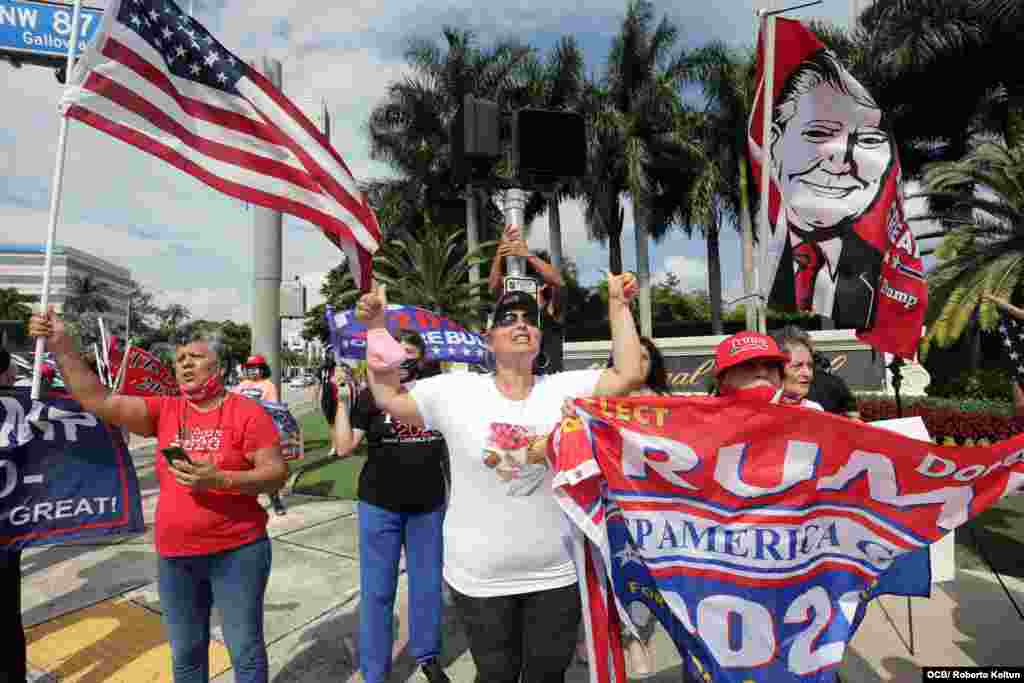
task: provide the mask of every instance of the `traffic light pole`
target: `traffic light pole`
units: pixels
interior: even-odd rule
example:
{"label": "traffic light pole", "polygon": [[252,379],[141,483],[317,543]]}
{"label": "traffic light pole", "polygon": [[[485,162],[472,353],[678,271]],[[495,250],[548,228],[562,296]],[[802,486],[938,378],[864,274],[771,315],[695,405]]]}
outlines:
{"label": "traffic light pole", "polygon": [[[280,308],[282,269],[282,213],[254,205],[253,234],[252,338],[252,353],[264,355],[271,370],[271,379],[281,397],[281,329]],[[274,86],[280,88],[282,79],[282,67],[279,61],[267,58],[254,65],[269,79]]]}
{"label": "traffic light pole", "polygon": [[[503,210],[506,224],[516,226],[523,236],[525,216],[526,193],[522,188],[509,188],[505,193]],[[526,258],[517,256],[506,257],[506,272],[507,276],[526,277]]]}

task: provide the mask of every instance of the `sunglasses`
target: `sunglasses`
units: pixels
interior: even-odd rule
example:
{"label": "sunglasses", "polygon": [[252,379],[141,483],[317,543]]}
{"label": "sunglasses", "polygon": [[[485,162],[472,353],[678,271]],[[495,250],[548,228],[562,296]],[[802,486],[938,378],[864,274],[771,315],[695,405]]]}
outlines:
{"label": "sunglasses", "polygon": [[533,327],[539,327],[539,319],[538,314],[530,312],[520,311],[506,311],[494,321],[495,327],[510,327],[518,324],[521,322]]}
{"label": "sunglasses", "polygon": [[419,367],[420,361],[422,359],[416,358],[408,358],[399,363],[399,368],[403,371],[409,372],[415,370]]}

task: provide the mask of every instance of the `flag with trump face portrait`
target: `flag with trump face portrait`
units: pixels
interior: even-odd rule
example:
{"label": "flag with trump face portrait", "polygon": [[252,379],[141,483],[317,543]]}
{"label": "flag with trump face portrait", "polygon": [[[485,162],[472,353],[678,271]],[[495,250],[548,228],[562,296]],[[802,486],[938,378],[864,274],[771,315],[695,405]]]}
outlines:
{"label": "flag with trump face portrait", "polygon": [[927,289],[920,253],[904,214],[900,165],[886,116],[872,96],[813,34],[798,21],[776,18],[771,124],[768,141],[763,139],[764,93],[765,86],[763,35],[758,45],[758,85],[749,128],[750,159],[758,188],[764,171],[769,174],[769,221],[763,241],[762,284],[774,306],[813,312],[833,319],[837,328],[857,328],[859,337],[877,349],[907,358],[915,357],[927,303]]}
{"label": "flag with trump face portrait", "polygon": [[263,75],[223,47],[203,26],[185,13],[171,0],[110,0],[99,31],[71,74],[61,105],[64,114],[161,159],[223,193],[252,204],[296,216],[317,225],[331,242],[344,251],[356,281],[365,290],[369,289],[372,256],[382,239],[376,217],[340,154],[310,120]]}

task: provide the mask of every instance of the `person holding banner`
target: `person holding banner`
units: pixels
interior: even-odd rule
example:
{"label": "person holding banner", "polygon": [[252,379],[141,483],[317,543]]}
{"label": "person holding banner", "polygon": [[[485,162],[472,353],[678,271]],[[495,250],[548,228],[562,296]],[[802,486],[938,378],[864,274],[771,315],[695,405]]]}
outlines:
{"label": "person holding banner", "polygon": [[223,633],[238,683],[267,683],[268,665],[263,629],[264,597],[271,566],[271,545],[266,533],[268,515],[257,500],[258,493],[273,493],[284,484],[288,472],[281,455],[279,434],[270,416],[256,402],[225,390],[226,349],[219,337],[199,334],[180,340],[175,349],[175,373],[181,395],[142,397],[111,393],[87,367],[63,323],[51,308],[46,315],[32,315],[28,333],[45,339],[48,349],[53,352],[73,399],[108,425],[122,427],[144,436],[156,436],[162,454],[155,463],[160,493],[156,514],[155,541],[158,558],[158,588],[164,625],[170,642],[175,683],[202,683],[209,680],[210,609],[216,604],[223,619]]}
{"label": "person holding banner", "polygon": [[441,432],[450,448],[451,491],[444,523],[444,574],[466,632],[479,683],[552,683],[562,680],[572,660],[582,610],[573,553],[572,531],[552,492],[553,476],[545,451],[547,435],[559,422],[562,403],[567,397],[625,395],[643,384],[642,349],[629,305],[637,290],[635,276],[628,274],[609,276],[609,314],[615,367],[602,370],[585,370],[538,376],[533,367],[542,345],[537,300],[523,292],[509,292],[499,300],[485,338],[496,362],[493,374],[449,373],[419,381],[408,390],[402,388],[400,365],[407,353],[385,328],[386,290],[378,285],[358,300],[357,315],[367,326],[367,353],[370,389],[379,408],[403,423]]}
{"label": "person holding banner", "polygon": [[[22,683],[27,678],[27,647],[21,613],[21,551],[0,548],[0,639],[8,644],[0,669],[0,680]],[[13,387],[17,370],[10,353],[6,349],[0,348],[0,389]]]}
{"label": "person holding banner", "polygon": [[[637,631],[636,635],[623,624],[622,636],[630,674],[634,678],[646,678],[654,674],[654,665],[652,655],[652,640],[657,624],[654,615],[640,599],[627,604],[626,608]],[[630,393],[630,396],[670,396],[672,392],[669,383],[664,358],[654,341],[646,337],[640,337],[643,348],[642,360],[645,377],[644,386]],[[581,659],[585,659],[586,644],[583,640],[577,647],[577,653]],[[563,417],[575,415],[575,410],[571,404],[563,407]],[[612,366],[614,359],[609,357],[608,367]]]}
{"label": "person holding banner", "polygon": [[[271,371],[265,357],[261,355],[250,355],[243,365],[244,379],[234,390],[238,393],[258,401],[265,401],[273,403],[279,403],[277,386],[271,381]],[[279,492],[275,491],[268,495],[276,514],[280,516],[287,513]]]}
{"label": "person holding banner", "polygon": [[821,405],[807,398],[815,372],[813,343],[808,333],[795,325],[787,325],[771,335],[779,348],[788,354],[789,358],[782,368],[782,390],[781,403],[823,410]]}
{"label": "person holding banner", "polygon": [[[346,403],[338,400],[333,432],[339,458],[349,456],[366,438],[368,458],[360,473],[357,493],[359,526],[360,588],[359,667],[365,683],[384,683],[392,671],[393,617],[401,553],[404,545],[409,586],[409,649],[429,683],[450,682],[440,665],[442,598],[442,530],[446,489],[444,472],[447,453],[444,439],[439,432],[408,425],[378,407],[369,389],[360,391],[350,412]],[[399,370],[401,385],[407,392],[420,377],[426,362],[426,346],[419,332],[404,329],[397,338],[407,355]]]}

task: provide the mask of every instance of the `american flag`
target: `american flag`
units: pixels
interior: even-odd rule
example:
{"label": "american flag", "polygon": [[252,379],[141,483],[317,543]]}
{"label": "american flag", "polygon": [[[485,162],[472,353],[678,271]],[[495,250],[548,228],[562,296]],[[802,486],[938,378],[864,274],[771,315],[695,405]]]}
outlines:
{"label": "american flag", "polygon": [[1024,389],[1024,324],[1008,313],[1001,310],[1001,318],[999,329],[1002,341],[1006,351],[1014,381]]}
{"label": "american flag", "polygon": [[170,0],[111,0],[98,33],[74,70],[61,103],[64,114],[162,159],[221,192],[253,204],[299,217],[319,226],[328,239],[345,251],[350,269],[364,291],[370,286],[372,256],[382,239],[376,217],[341,156],[314,124],[264,76],[224,48],[207,30]]}

